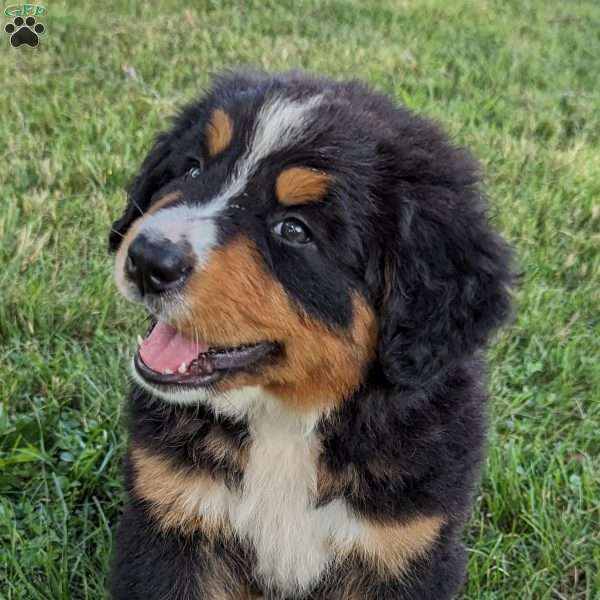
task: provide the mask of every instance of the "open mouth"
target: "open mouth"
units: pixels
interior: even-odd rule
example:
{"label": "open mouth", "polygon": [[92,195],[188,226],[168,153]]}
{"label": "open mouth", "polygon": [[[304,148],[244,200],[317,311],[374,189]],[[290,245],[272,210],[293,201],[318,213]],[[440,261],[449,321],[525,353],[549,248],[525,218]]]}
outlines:
{"label": "open mouth", "polygon": [[211,346],[201,341],[196,341],[188,338],[166,323],[159,321],[151,329],[149,333],[140,343],[134,358],[134,363],[137,373],[145,380],[155,385],[196,387],[213,384],[227,375],[243,370],[250,370],[261,362],[277,353],[278,345],[271,342],[260,342],[231,347]]}

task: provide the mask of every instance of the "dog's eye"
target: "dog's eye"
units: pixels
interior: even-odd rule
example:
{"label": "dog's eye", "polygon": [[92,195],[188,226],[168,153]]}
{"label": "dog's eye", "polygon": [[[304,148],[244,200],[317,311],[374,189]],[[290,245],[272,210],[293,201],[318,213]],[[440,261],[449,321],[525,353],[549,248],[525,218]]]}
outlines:
{"label": "dog's eye", "polygon": [[199,167],[195,166],[188,170],[186,174],[186,178],[194,179],[198,178],[201,174],[201,170]]}
{"label": "dog's eye", "polygon": [[274,233],[287,242],[294,244],[305,244],[311,241],[312,239],[311,233],[305,224],[297,218],[287,218],[275,224],[272,229]]}

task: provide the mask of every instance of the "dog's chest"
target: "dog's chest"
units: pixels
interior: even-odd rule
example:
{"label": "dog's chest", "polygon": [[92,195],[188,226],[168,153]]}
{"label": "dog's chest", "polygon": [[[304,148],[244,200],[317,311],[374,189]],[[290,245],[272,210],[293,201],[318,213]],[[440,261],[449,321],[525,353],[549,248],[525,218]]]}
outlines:
{"label": "dog's chest", "polygon": [[313,423],[276,411],[265,410],[255,415],[251,421],[252,442],[240,492],[229,499],[229,520],[236,533],[251,542],[256,554],[258,575],[268,584],[273,584],[283,590],[305,589],[322,573],[330,559],[330,547],[331,511],[315,508],[319,446]]}

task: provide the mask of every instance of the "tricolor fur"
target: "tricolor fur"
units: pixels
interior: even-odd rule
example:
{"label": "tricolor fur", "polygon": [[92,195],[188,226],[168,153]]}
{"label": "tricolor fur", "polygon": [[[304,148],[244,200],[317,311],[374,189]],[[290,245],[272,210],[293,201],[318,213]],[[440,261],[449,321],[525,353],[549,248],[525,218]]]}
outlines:
{"label": "tricolor fur", "polygon": [[134,385],[129,398],[129,446],[126,459],[127,507],[117,530],[110,587],[113,599],[234,600],[257,598],[276,600],[442,600],[454,597],[463,583],[465,562],[461,536],[479,469],[485,437],[485,395],[480,350],[508,314],[511,277],[507,245],[490,229],[474,161],[432,124],[357,83],[340,83],[296,73],[273,76],[241,73],[219,77],[208,94],[179,113],[169,131],[160,135],[130,189],[128,206],[110,233],[118,288],[127,299],[144,305],[156,324],[139,349],[133,364]]}

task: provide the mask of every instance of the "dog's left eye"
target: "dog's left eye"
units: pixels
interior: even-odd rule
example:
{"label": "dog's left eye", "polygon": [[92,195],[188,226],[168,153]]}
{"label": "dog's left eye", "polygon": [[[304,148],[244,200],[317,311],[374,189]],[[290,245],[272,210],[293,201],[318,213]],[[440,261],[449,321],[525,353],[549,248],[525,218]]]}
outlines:
{"label": "dog's left eye", "polygon": [[195,179],[199,177],[201,174],[201,170],[200,168],[196,166],[188,170],[185,176],[187,178]]}
{"label": "dog's left eye", "polygon": [[297,244],[304,244],[309,243],[312,239],[310,231],[306,225],[303,222],[296,218],[287,218],[273,225],[272,231],[288,243]]}

